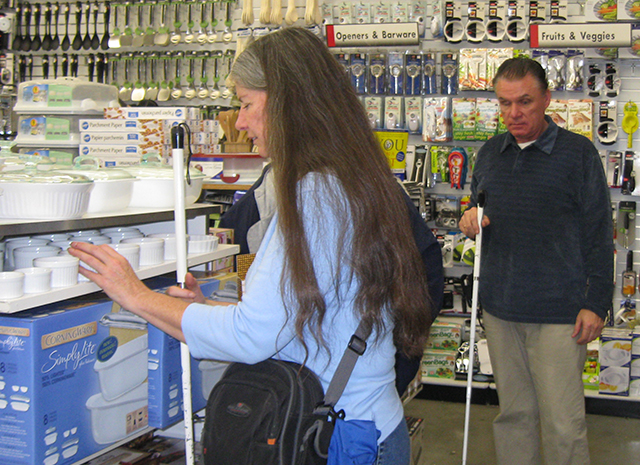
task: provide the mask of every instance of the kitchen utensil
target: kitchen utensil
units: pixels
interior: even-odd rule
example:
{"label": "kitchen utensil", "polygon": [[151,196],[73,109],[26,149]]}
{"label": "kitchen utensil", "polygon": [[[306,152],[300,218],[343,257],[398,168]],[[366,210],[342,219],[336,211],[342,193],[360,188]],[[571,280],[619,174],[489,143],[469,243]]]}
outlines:
{"label": "kitchen utensil", "polygon": [[94,54],[89,54],[87,57],[87,68],[89,82],[94,80],[95,66],[95,58]]}
{"label": "kitchen utensil", "polygon": [[42,58],[42,68],[43,76],[44,80],[49,79],[49,57],[45,54]]}
{"label": "kitchen utensil", "polygon": [[53,17],[52,24],[55,22],[55,31],[52,35],[52,41],[51,45],[50,50],[57,50],[60,46],[59,18],[60,6],[58,2],[52,5],[52,19]]}
{"label": "kitchen utensil", "polygon": [[143,17],[143,3],[138,4],[137,19],[137,25],[134,31],[132,41],[132,47],[139,47],[144,44],[145,32],[143,25],[144,20]]}
{"label": "kitchen utensil", "polygon": [[243,6],[241,18],[242,22],[247,26],[251,26],[254,21],[253,6],[253,0],[243,0]]}
{"label": "kitchen utensil", "polygon": [[130,97],[132,101],[137,102],[142,101],[145,97],[145,90],[144,85],[142,81],[143,76],[142,75],[141,66],[144,59],[144,55],[134,58],[137,62],[137,79],[134,85],[134,89],[133,89]]}
{"label": "kitchen utensil", "polygon": [[162,1],[161,6],[161,14],[160,12],[161,19],[161,23],[160,27],[154,37],[154,45],[167,46],[169,43],[169,29],[166,24],[166,3]]}
{"label": "kitchen utensil", "polygon": [[280,25],[283,19],[282,16],[282,0],[272,0],[271,11],[271,15],[270,22],[275,25]]}
{"label": "kitchen utensil", "polygon": [[100,48],[103,50],[107,50],[110,48],[109,45],[110,37],[109,32],[110,18],[110,14],[111,8],[109,3],[105,1],[104,6],[103,21],[103,25],[104,29],[102,38],[100,42]]}
{"label": "kitchen utensil", "polygon": [[129,80],[129,65],[131,61],[131,57],[123,57],[124,75],[124,81],[122,86],[119,91],[119,98],[124,101],[130,100],[133,88],[132,84]]}
{"label": "kitchen utensil", "polygon": [[149,100],[156,100],[159,92],[159,85],[156,79],[155,74],[155,70],[157,62],[157,57],[153,54],[152,57],[148,64],[149,65],[150,77],[146,90],[145,94],[145,98]]}
{"label": "kitchen utensil", "polygon": [[44,9],[44,20],[45,18],[44,30],[45,30],[41,45],[42,50],[49,51],[51,48],[52,39],[51,34],[51,22],[52,16],[51,18],[52,13],[51,9],[52,7],[50,2],[46,2]]}
{"label": "kitchen utensil", "polygon": [[82,47],[84,50],[88,50],[91,48],[91,44],[90,23],[92,10],[91,3],[87,3],[86,7],[85,20],[85,34],[84,38],[82,42]]}
{"label": "kitchen utensil", "polygon": [[40,37],[40,21],[42,13],[42,9],[41,11],[40,6],[37,2],[34,7],[33,17],[34,21],[34,28],[35,30],[33,34],[33,39],[31,39],[31,52],[37,52],[42,44],[42,40]]}
{"label": "kitchen utensil", "polygon": [[195,24],[192,18],[192,8],[193,2],[189,0],[187,8],[187,18],[188,16],[187,25],[187,30],[183,38],[184,43],[188,44],[192,43],[195,37],[193,30]]}
{"label": "kitchen utensil", "polygon": [[218,35],[216,31],[216,28],[218,24],[218,20],[215,17],[215,3],[211,3],[211,18],[210,27],[207,38],[207,42],[211,44],[215,43],[217,41]]}
{"label": "kitchen utensil", "polygon": [[180,4],[176,3],[174,7],[174,29],[170,36],[170,43],[175,44],[173,45],[180,43],[182,40],[182,35],[181,30],[182,22],[180,19]]}
{"label": "kitchen utensil", "polygon": [[27,57],[27,66],[29,73],[29,80],[32,80],[33,78],[33,57],[34,56],[30,55],[28,56]]}
{"label": "kitchen utensil", "polygon": [[30,51],[31,47],[31,37],[30,33],[31,21],[32,9],[31,5],[23,6],[23,14],[25,29],[25,31],[21,41],[21,49],[24,53]]}
{"label": "kitchen utensil", "polygon": [[322,19],[319,8],[317,0],[306,0],[305,17],[305,21],[308,26],[321,23]]}
{"label": "kitchen utensil", "polygon": [[160,88],[158,92],[157,99],[158,101],[163,102],[168,101],[171,95],[171,89],[167,80],[168,72],[168,68],[170,61],[169,57],[166,56],[162,58],[163,66],[163,79],[160,84]]}
{"label": "kitchen utensil", "polygon": [[76,33],[73,40],[71,44],[72,49],[77,51],[81,49],[83,42],[81,32],[82,8],[82,4],[79,0],[76,4]]}
{"label": "kitchen utensil", "polygon": [[225,3],[226,13],[225,28],[222,37],[223,42],[228,43],[233,39],[233,34],[231,28],[232,23],[231,16],[230,2]]}
{"label": "kitchen utensil", "polygon": [[[90,44],[90,48],[93,50],[98,50],[100,47],[100,42],[101,44],[100,38],[98,34],[98,21],[99,9],[100,7],[97,1],[94,4],[93,15],[94,29],[94,33],[91,39]],[[105,26],[106,28],[106,23]]]}
{"label": "kitchen utensil", "polygon": [[270,15],[270,11],[271,7],[270,0],[261,0],[260,3],[259,18],[261,23],[265,25],[269,24],[271,16]]}
{"label": "kitchen utensil", "polygon": [[70,47],[71,43],[69,33],[70,11],[70,3],[66,3],[64,8],[65,28],[65,35],[63,39],[61,45],[61,49],[66,52]]}
{"label": "kitchen utensil", "polygon": [[171,98],[175,100],[181,98],[183,95],[183,91],[181,79],[182,55],[182,53],[178,53],[175,58],[175,79],[173,88],[171,92]]}
{"label": "kitchen utensil", "polygon": [[133,29],[131,28],[130,17],[130,3],[126,1],[124,5],[125,17],[125,21],[123,34],[120,37],[120,45],[124,47],[131,46],[133,41]]}
{"label": "kitchen utensil", "polygon": [[197,95],[199,99],[204,99],[208,97],[210,92],[208,86],[207,87],[208,77],[206,71],[206,67],[208,54],[204,54],[201,58],[201,69],[200,86],[197,91]]}
{"label": "kitchen utensil", "polygon": [[299,18],[296,7],[295,0],[288,0],[288,4],[287,9],[285,16],[285,21],[287,25],[291,25],[295,23]]}
{"label": "kitchen utensil", "polygon": [[195,55],[193,54],[188,58],[189,64],[189,73],[186,80],[188,84],[184,92],[184,97],[190,100],[193,99],[197,95],[197,91],[195,87],[194,67]]}
{"label": "kitchen utensil", "polygon": [[23,7],[18,4],[16,7],[15,16],[15,33],[11,47],[13,51],[17,51],[21,50],[22,42],[23,39],[22,22]]}
{"label": "kitchen utensil", "polygon": [[206,18],[206,9],[207,3],[202,3],[200,7],[200,29],[196,36],[196,42],[201,45],[206,44],[208,35],[207,33],[208,21]]}
{"label": "kitchen utensil", "polygon": [[224,99],[227,99],[231,97],[232,93],[231,89],[226,85],[228,76],[229,75],[231,63],[234,57],[234,53],[233,50],[226,50],[223,60],[226,65],[226,73],[224,78],[222,81],[223,83],[220,96]]}
{"label": "kitchen utensil", "polygon": [[78,63],[79,65],[78,59],[78,55],[72,54],[70,57],[70,71],[71,71],[70,75],[73,77],[78,77]]}
{"label": "kitchen utensil", "polygon": [[638,129],[639,125],[638,113],[638,109],[637,105],[633,102],[630,101],[625,104],[623,109],[624,113],[622,124],[622,128],[624,132],[628,135],[627,148],[631,149],[633,144],[632,137],[633,133]]}
{"label": "kitchen utensil", "polygon": [[214,101],[220,97],[220,90],[218,84],[219,78],[219,72],[218,63],[222,56],[221,52],[215,52],[214,57],[214,75],[213,79],[214,83],[213,87],[210,92],[210,96]]}
{"label": "kitchen utensil", "polygon": [[154,44],[155,35],[156,33],[154,23],[155,25],[155,6],[156,2],[154,1],[148,5],[148,24],[144,34],[144,40],[143,42],[145,46],[150,46]]}
{"label": "kitchen utensil", "polygon": [[115,3],[113,13],[114,11],[114,15],[113,31],[108,40],[108,48],[111,49],[120,48],[121,44],[120,40],[121,38],[121,33],[118,22],[118,9],[120,5],[116,4]]}

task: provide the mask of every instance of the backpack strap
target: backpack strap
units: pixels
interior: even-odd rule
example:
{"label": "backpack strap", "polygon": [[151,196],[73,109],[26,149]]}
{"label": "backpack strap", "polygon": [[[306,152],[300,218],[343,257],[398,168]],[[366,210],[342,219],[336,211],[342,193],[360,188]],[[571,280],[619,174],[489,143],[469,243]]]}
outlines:
{"label": "backpack strap", "polygon": [[357,361],[360,356],[364,354],[367,346],[366,341],[371,331],[370,326],[361,321],[355,332],[352,336],[327,389],[323,402],[316,411],[320,412],[326,409],[327,413],[333,412],[333,408],[341,396],[346,386]]}

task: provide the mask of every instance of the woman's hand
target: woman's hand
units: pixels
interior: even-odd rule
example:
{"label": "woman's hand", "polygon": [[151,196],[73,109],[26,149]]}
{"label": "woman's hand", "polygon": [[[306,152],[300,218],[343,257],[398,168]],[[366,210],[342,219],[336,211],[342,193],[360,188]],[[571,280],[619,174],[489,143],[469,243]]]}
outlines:
{"label": "woman's hand", "polygon": [[205,304],[206,300],[196,279],[190,272],[185,275],[185,289],[177,286],[173,286],[167,289],[166,293],[170,296],[181,299],[186,302],[191,303],[198,303]]}

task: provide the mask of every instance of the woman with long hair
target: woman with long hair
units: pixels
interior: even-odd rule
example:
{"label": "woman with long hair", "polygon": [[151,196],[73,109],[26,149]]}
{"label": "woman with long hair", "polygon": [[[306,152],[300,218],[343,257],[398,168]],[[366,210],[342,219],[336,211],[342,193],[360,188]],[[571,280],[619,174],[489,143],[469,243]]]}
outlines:
{"label": "woman with long hair", "polygon": [[114,301],[188,344],[194,357],[255,363],[271,357],[303,363],[317,374],[326,389],[341,356],[360,320],[372,327],[366,352],[359,360],[335,410],[344,409],[348,419],[373,420],[379,432],[377,464],[409,464],[409,440],[401,403],[394,385],[394,364],[396,349],[413,358],[421,355],[431,321],[431,307],[425,270],[411,231],[407,205],[347,75],[321,40],[304,28],[289,27],[267,35],[251,43],[237,58],[228,77],[241,105],[236,129],[245,130],[263,155],[271,159],[278,209],[266,232],[246,278],[244,295],[237,305],[224,306],[205,300],[191,275],[186,278],[187,289],[172,288],[168,296],[152,292],[141,283],[123,259],[112,248],[76,243],[69,251],[96,270],[81,269],[81,273],[101,286]]}

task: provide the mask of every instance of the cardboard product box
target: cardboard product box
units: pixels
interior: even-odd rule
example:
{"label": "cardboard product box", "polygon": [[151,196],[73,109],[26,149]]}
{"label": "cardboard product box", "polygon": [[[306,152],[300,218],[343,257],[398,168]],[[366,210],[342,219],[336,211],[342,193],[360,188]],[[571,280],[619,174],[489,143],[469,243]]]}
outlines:
{"label": "cardboard product box", "polygon": [[189,116],[187,107],[121,107],[117,108],[111,107],[104,109],[104,117],[107,119],[136,119],[147,120],[152,119],[185,121]]}
{"label": "cardboard product box", "polygon": [[154,134],[164,134],[164,124],[163,120],[157,119],[150,119],[146,120],[138,119],[79,119],[79,129],[81,133],[85,132],[89,132],[93,134],[102,133],[135,132],[146,136]]}
{"label": "cardboard product box", "polygon": [[205,180],[208,181],[215,180],[219,180],[223,172],[223,167],[224,159],[220,157],[205,155],[193,155],[191,161],[192,165],[196,168],[201,170],[206,176]]}
{"label": "cardboard product box", "polygon": [[234,229],[228,228],[209,228],[209,234],[216,235],[219,239],[219,244],[234,244]]}
{"label": "cardboard product box", "polygon": [[455,368],[456,352],[447,350],[427,349],[424,352],[421,362],[421,376],[424,378],[438,378],[455,379]]}
{"label": "cardboard product box", "polygon": [[463,324],[459,323],[440,322],[437,318],[432,325],[430,331],[426,346],[427,349],[434,349],[452,351],[457,351],[462,341]]}
{"label": "cardboard product box", "polygon": [[110,145],[106,144],[92,145],[83,143],[79,145],[79,153],[81,156],[106,157],[138,157],[138,159],[144,155],[151,153],[160,154],[158,155],[163,156],[164,148],[164,144],[160,143],[141,145],[134,144],[124,145]]}
{"label": "cardboard product box", "polygon": [[[149,400],[149,425],[155,428],[164,429],[178,422],[183,420],[183,393],[180,342],[149,323],[148,327],[149,341],[148,376]],[[209,393],[228,365],[224,362],[197,360],[191,356],[192,408],[194,412],[201,410],[206,406]],[[219,288],[220,280],[203,274],[194,273],[198,279],[202,292],[206,298],[211,298]],[[174,285],[175,281],[169,278],[155,278],[145,283],[159,292],[165,292],[168,287]]]}
{"label": "cardboard product box", "polygon": [[599,388],[600,393],[612,395],[625,396],[629,395],[630,376],[632,341],[632,337],[629,331],[624,329],[605,328],[600,338],[600,342],[599,361],[600,365]]}
{"label": "cardboard product box", "polygon": [[0,317],[0,365],[5,367],[0,376],[0,463],[8,465],[72,464],[100,451],[109,445],[145,430],[148,425],[147,353],[148,341],[146,326],[124,314],[109,301],[77,301],[71,300],[15,314]]}
{"label": "cardboard product box", "polygon": [[476,122],[476,98],[471,98],[457,97],[452,99],[452,123],[453,139],[462,141],[467,140],[475,140]]}
{"label": "cardboard product box", "polygon": [[411,458],[410,465],[420,465],[421,463],[420,459],[426,446],[424,434],[424,420],[420,418],[406,416],[405,418],[409,432],[411,448]]}
{"label": "cardboard product box", "polygon": [[123,132],[109,133],[104,132],[100,133],[82,132],[80,135],[80,139],[83,144],[88,145],[137,145],[141,147],[164,145],[165,137],[163,132],[159,132],[145,135],[137,131],[121,131]]}
{"label": "cardboard product box", "polygon": [[599,388],[599,345],[599,340],[590,342],[587,346],[587,354],[582,376],[584,387],[587,390],[598,390]]}

